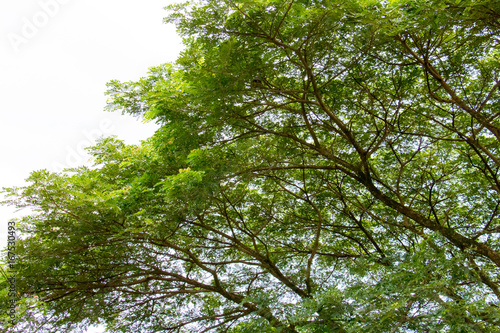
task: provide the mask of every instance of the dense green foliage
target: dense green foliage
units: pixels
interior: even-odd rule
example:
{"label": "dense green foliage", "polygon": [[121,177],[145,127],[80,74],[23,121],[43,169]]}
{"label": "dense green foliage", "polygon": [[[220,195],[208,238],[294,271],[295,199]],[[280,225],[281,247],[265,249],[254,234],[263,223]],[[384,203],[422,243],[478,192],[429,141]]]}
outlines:
{"label": "dense green foliage", "polygon": [[91,148],[96,166],[59,173],[33,172],[26,187],[7,189],[13,205],[32,208],[36,212],[18,222],[24,238],[18,242],[18,288],[22,295],[20,316],[26,316],[10,331],[62,331],[103,321],[111,332],[498,332],[500,321],[500,120],[500,1],[442,0],[348,1],[211,0],[171,6],[167,21],[175,23],[187,46],[176,63],[152,68],[147,77],[135,82],[111,82],[109,86],[110,108],[158,122],[162,127],[140,146],[128,146],[112,137]]}

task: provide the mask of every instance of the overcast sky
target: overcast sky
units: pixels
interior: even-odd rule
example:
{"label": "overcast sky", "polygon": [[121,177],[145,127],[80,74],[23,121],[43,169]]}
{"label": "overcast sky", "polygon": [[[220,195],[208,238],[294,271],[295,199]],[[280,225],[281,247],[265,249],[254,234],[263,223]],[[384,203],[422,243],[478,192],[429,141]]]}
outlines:
{"label": "overcast sky", "polygon": [[[157,127],[153,124],[145,124],[134,118],[104,111],[106,83],[113,79],[125,81],[134,80],[146,75],[148,68],[162,63],[175,61],[181,49],[181,40],[176,34],[174,26],[163,24],[162,19],[166,13],[163,9],[172,0],[0,0],[0,7],[0,98],[0,152],[0,187],[22,185],[31,171],[45,169],[56,171],[64,166],[73,166],[85,162],[81,152],[83,146],[88,145],[100,135],[115,135],[129,143],[135,143],[150,136]],[[8,220],[14,216],[14,209],[0,207],[0,244],[2,248],[6,245]]]}

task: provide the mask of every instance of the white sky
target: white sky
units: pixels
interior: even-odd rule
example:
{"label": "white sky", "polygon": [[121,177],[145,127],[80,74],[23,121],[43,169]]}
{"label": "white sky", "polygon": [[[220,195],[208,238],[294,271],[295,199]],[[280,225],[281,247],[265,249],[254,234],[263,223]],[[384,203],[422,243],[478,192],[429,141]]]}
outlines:
{"label": "white sky", "polygon": [[[181,39],[175,34],[175,28],[162,22],[165,12],[163,8],[173,0],[0,0],[0,119],[0,187],[20,186],[32,170],[46,169],[56,171],[61,165],[72,166],[84,162],[84,158],[79,152],[82,146],[87,145],[99,134],[115,135],[129,143],[136,143],[150,136],[157,127],[153,124],[145,124],[134,118],[104,111],[106,83],[113,79],[125,81],[134,80],[146,75],[148,68],[162,63],[175,61],[181,48]],[[8,220],[15,215],[13,209],[0,206],[0,248],[6,245]]]}

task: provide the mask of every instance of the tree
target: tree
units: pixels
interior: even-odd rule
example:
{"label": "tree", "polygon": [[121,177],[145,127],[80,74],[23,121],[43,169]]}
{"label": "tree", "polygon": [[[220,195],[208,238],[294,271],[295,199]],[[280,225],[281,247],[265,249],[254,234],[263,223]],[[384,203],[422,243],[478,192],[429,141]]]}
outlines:
{"label": "tree", "polygon": [[32,172],[28,186],[6,189],[12,198],[8,203],[37,210],[19,222],[23,237],[18,246],[18,284],[26,311],[33,314],[33,321],[19,324],[17,329],[32,330],[35,324],[57,332],[104,321],[112,332],[425,332],[495,332],[500,324],[499,268],[500,264],[499,215],[500,197],[499,53],[500,5],[499,1],[439,0],[361,1],[240,1],[210,0],[171,6],[167,22],[175,22],[187,45],[177,62],[150,69],[148,76],[136,82],[110,82],[109,108],[153,120],[162,125],[155,135],[138,146],[127,146],[115,138],[106,138],[90,150],[95,158],[95,167],[71,169],[64,173]]}

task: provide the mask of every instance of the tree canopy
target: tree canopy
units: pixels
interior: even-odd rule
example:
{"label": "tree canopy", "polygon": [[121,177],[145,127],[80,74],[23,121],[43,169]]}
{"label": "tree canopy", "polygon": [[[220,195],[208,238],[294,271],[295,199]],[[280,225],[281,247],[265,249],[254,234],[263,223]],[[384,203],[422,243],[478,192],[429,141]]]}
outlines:
{"label": "tree canopy", "polygon": [[55,174],[44,170],[33,172],[26,186],[6,189],[9,204],[34,209],[34,213],[18,221],[21,237],[17,245],[17,287],[20,294],[19,323],[7,331],[68,331],[102,322],[110,332],[497,332],[500,325],[500,91],[500,1],[464,0],[298,0],[204,0],[170,6],[166,22],[175,23],[186,46],[176,63],[151,68],[147,76],[135,82],[109,82],[109,109],[145,118],[162,125],[155,135],[138,145],[126,145],[116,138],[106,138],[90,149],[96,164]]}

